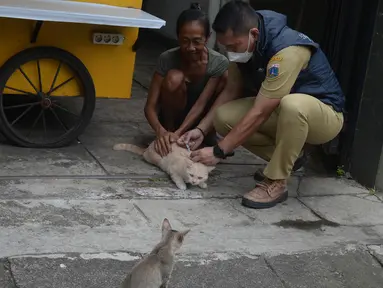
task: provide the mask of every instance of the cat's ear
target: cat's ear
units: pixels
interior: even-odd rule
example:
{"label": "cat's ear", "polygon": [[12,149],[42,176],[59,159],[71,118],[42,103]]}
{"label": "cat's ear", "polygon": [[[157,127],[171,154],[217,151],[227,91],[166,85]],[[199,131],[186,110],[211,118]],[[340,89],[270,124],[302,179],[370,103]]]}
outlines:
{"label": "cat's ear", "polygon": [[164,235],[168,232],[172,230],[171,224],[170,223],[168,219],[166,217],[163,221],[162,226],[162,234]]}
{"label": "cat's ear", "polygon": [[180,232],[179,233],[177,239],[179,243],[183,243],[184,238],[190,231],[190,229]]}
{"label": "cat's ear", "polygon": [[214,166],[207,166],[208,171],[209,173],[213,171],[216,167]]}

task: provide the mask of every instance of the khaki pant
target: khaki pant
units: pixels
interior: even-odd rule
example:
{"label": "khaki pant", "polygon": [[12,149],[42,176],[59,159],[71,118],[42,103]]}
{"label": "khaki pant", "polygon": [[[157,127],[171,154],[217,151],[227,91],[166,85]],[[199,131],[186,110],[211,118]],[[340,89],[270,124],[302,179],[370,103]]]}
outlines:
{"label": "khaki pant", "polygon": [[[330,106],[325,104],[314,97],[304,94],[291,94],[282,98],[280,104],[267,120],[262,124],[258,131],[249,137],[243,146],[251,152],[269,162],[264,172],[266,177],[273,180],[287,179],[290,175],[292,168],[302,149],[305,143],[317,145],[326,143],[336,137],[341,130],[343,125],[343,113],[338,113]],[[254,97],[249,97],[236,100],[226,103],[217,109],[214,121],[215,130],[224,137],[243,117],[254,104]]]}

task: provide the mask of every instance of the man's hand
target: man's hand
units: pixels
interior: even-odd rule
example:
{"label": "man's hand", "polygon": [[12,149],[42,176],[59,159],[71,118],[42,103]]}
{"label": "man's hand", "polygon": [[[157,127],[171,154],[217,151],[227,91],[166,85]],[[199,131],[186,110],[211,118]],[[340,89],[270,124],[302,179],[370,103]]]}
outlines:
{"label": "man's hand", "polygon": [[187,143],[189,146],[190,150],[194,151],[195,150],[200,146],[204,139],[204,136],[201,130],[199,129],[194,129],[189,131],[184,134],[178,139],[177,144],[182,147],[185,147]]}
{"label": "man's hand", "polygon": [[157,139],[154,144],[154,148],[157,153],[160,154],[161,157],[165,157],[167,154],[171,152],[171,144],[175,142],[179,139],[179,136],[177,134],[170,132],[165,132],[159,137]]}
{"label": "man's hand", "polygon": [[209,166],[214,166],[220,162],[220,159],[216,158],[214,155],[213,151],[213,147],[206,147],[199,150],[195,151],[192,152],[190,156],[193,162],[199,162]]}

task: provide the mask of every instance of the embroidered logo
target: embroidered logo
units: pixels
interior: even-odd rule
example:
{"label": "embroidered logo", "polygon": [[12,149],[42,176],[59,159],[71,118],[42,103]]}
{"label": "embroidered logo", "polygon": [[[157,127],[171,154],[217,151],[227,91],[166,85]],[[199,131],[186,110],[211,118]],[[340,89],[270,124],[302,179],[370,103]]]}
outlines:
{"label": "embroidered logo", "polygon": [[272,61],[282,61],[283,59],[283,57],[281,56],[274,56],[269,60]]}
{"label": "embroidered logo", "polygon": [[279,69],[280,65],[278,64],[275,64],[271,65],[268,71],[268,77],[273,78],[278,76],[279,74]]}

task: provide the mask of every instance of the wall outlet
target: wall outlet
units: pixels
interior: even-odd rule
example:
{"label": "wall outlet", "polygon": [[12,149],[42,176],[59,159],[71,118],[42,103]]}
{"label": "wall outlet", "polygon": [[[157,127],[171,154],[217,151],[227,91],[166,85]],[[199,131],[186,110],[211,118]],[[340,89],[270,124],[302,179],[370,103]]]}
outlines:
{"label": "wall outlet", "polygon": [[124,35],[120,34],[102,33],[93,33],[93,44],[104,45],[123,45],[123,43],[125,39]]}

